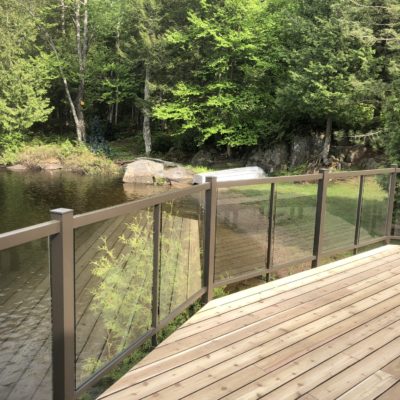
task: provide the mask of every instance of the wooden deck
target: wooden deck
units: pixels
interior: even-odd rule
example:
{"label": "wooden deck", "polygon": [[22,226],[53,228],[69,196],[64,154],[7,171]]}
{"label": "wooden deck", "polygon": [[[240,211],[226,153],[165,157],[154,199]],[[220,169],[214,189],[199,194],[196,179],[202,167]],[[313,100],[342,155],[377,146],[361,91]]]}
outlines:
{"label": "wooden deck", "polygon": [[388,245],[349,258],[236,293],[210,302],[99,398],[108,400],[135,399],[245,399],[364,400],[369,399],[400,400],[400,246]]}

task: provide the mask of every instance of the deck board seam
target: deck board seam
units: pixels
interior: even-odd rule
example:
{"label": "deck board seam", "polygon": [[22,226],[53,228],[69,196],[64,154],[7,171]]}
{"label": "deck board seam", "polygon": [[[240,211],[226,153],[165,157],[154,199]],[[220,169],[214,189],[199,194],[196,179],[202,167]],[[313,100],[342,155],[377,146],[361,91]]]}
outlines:
{"label": "deck board seam", "polygon": [[[245,304],[237,308],[232,309],[228,310],[224,313],[215,315],[203,320],[197,322],[190,325],[182,326],[179,331],[183,331],[190,328],[196,328],[196,325],[203,323],[206,321],[211,321],[217,317],[222,317],[229,313],[235,313],[240,309],[249,307],[252,305],[262,303],[263,300],[272,300],[273,296],[265,299],[259,299],[259,300],[249,304]],[[308,291],[294,296],[282,301],[288,301],[293,300],[298,297],[299,299],[306,294],[314,292],[316,289],[311,286],[319,281],[315,281],[308,284],[292,290],[283,293],[285,294],[292,292],[295,290],[300,290],[305,287],[310,286]],[[346,276],[342,279],[320,286],[317,290],[331,286],[336,285],[338,281],[345,281],[350,277]],[[226,322],[222,324],[227,324],[238,319],[243,318],[243,315],[238,315],[237,317],[230,319]],[[174,343],[176,343],[190,337],[194,335],[188,335],[175,340]],[[165,347],[170,345],[168,341],[167,343],[161,345],[160,347]],[[215,327],[211,327],[207,329],[201,330],[201,332],[205,332]],[[400,259],[400,256],[390,263],[391,264]],[[199,327],[197,325],[197,331],[193,334],[199,334]],[[372,270],[377,267],[375,265],[367,270]],[[382,264],[377,264],[380,266],[385,267],[384,261]],[[358,272],[354,272],[351,276],[356,276]],[[336,276],[330,276],[325,279],[330,279]],[[272,303],[269,307],[273,307]],[[395,269],[399,267],[392,267]]]}
{"label": "deck board seam", "polygon": [[[268,317],[258,320],[253,323],[249,324],[245,327],[241,327],[235,330],[236,331],[240,331],[245,329],[250,328],[254,325],[259,324],[271,318],[272,315],[269,315]],[[373,284],[372,284],[364,289],[364,290],[368,288],[368,287],[372,287],[375,284],[375,285],[380,283],[381,282],[376,282]],[[330,303],[337,301],[337,299],[333,299],[331,302],[327,302],[324,306],[324,307]],[[230,335],[234,333],[234,331],[230,331],[228,334]],[[281,312],[281,313],[285,312],[289,312],[290,309],[289,309]],[[143,367],[147,364],[143,365],[142,365],[138,368]],[[391,279],[389,276],[386,280]],[[276,325],[272,325],[270,328],[275,326]],[[314,301],[312,300],[308,301],[310,302]],[[317,310],[320,307],[316,307]],[[303,314],[299,314],[299,316],[301,315]],[[177,353],[179,352],[175,352],[175,354]],[[306,304],[305,302],[303,305]],[[227,325],[229,322],[228,320]],[[350,292],[349,295],[351,295]],[[279,324],[280,323],[276,324],[279,325]],[[296,307],[291,307],[294,308]],[[310,312],[312,311],[307,311]]]}
{"label": "deck board seam", "polygon": [[[259,294],[268,291],[272,291],[278,288],[284,289],[286,285],[297,283],[305,278],[312,278],[331,271],[339,267],[353,268],[351,266],[352,262],[365,261],[362,265],[368,265],[370,261],[364,259],[370,258],[374,261],[394,255],[398,249],[393,245],[388,245],[391,247],[385,246],[384,257],[380,254],[374,254],[370,257],[367,255],[341,265],[341,264],[335,265],[343,260],[337,261],[315,269],[309,270],[284,278],[269,283],[268,289],[260,289],[264,285],[257,286],[255,291],[253,288],[237,293],[240,295],[238,298],[234,297],[229,298],[234,300],[221,303],[225,298],[213,300],[197,313],[200,315],[204,312],[220,306],[226,304],[237,301],[239,299],[244,299],[250,296]],[[369,252],[358,254],[361,256]],[[359,256],[352,256],[351,258]],[[330,268],[323,268],[328,266]]]}
{"label": "deck board seam", "polygon": [[[254,350],[254,348],[251,349],[243,353],[241,353],[230,358],[224,360],[220,363],[218,363],[212,366],[214,366],[219,365],[224,362],[226,362],[226,361],[244,354],[250,351]],[[269,342],[272,341],[270,340],[267,341],[262,343],[255,347],[256,348],[264,346]],[[368,307],[367,309],[360,311],[362,312],[368,310],[368,309],[376,306],[376,304],[372,305],[374,306]],[[353,314],[346,318],[344,319],[349,319],[353,318],[355,314]],[[196,373],[197,374],[193,375],[185,379],[189,379],[198,374]],[[313,321],[314,323],[320,319],[327,317],[325,316],[321,318],[320,318],[315,321]],[[303,328],[304,327],[302,326],[298,328],[295,330],[299,330]],[[337,310],[331,313],[332,314],[333,314],[337,312]],[[278,337],[271,340],[276,340],[279,336]],[[138,383],[136,383],[132,386],[134,386]],[[127,390],[127,388],[126,388],[122,390]],[[107,397],[101,397],[102,399]],[[172,368],[172,370],[175,369],[175,368]],[[332,324],[332,326],[334,325],[336,324]],[[173,384],[169,385],[172,386]],[[285,334],[281,335],[284,336],[284,335]],[[180,366],[175,367],[177,368],[178,367]]]}

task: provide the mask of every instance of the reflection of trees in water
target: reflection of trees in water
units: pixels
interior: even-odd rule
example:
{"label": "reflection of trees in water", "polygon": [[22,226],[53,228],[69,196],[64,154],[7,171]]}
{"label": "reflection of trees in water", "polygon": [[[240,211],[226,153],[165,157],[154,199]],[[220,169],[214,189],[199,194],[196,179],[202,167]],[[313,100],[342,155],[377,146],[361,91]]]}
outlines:
{"label": "reflection of trees in water", "polygon": [[44,273],[48,274],[48,244],[46,239],[42,239],[19,246],[11,248],[6,250],[0,251],[0,290],[10,290],[14,291],[27,289],[24,284],[31,278],[33,274]]}

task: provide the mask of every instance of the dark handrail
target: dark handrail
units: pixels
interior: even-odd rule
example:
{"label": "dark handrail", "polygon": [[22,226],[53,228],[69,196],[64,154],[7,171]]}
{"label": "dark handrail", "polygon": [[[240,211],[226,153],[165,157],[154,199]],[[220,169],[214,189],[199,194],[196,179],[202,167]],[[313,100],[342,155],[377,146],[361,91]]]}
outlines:
{"label": "dark handrail", "polygon": [[60,223],[57,221],[50,221],[43,223],[39,224],[16,230],[0,234],[0,251],[28,243],[37,240],[45,238],[60,232]]}

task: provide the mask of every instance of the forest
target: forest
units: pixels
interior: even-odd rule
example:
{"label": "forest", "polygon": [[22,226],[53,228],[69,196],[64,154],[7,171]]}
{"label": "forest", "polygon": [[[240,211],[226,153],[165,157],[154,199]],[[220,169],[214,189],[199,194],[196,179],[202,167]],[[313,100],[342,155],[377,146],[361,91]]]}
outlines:
{"label": "forest", "polygon": [[330,145],[337,135],[351,143],[363,138],[383,149],[390,161],[400,160],[400,2],[396,0],[26,0],[0,0],[0,150],[13,149],[37,137],[50,141],[63,138],[90,143],[99,138],[108,142],[121,137],[133,137],[142,154],[163,153],[173,147],[185,153],[194,153],[200,146],[210,146],[222,152],[289,141],[295,135],[308,135],[312,132],[321,133],[325,139],[321,159],[326,164]]}

